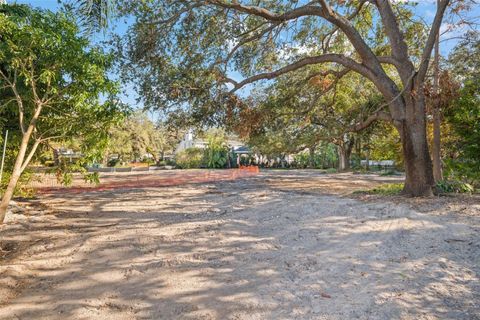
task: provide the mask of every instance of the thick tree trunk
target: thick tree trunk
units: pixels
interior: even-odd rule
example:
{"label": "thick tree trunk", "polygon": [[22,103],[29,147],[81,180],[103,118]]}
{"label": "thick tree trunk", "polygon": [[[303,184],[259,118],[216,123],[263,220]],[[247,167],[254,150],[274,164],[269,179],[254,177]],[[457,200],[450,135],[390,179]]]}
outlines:
{"label": "thick tree trunk", "polygon": [[429,196],[433,195],[433,191],[434,181],[433,177],[432,162],[429,153],[426,130],[425,103],[424,96],[420,93],[415,101],[411,104],[406,106],[407,112],[407,117],[398,128],[401,136],[406,175],[403,193],[412,196]]}
{"label": "thick tree trunk", "polygon": [[352,151],[355,141],[356,140],[352,138],[338,147],[339,162],[338,169],[340,171],[345,171],[350,169],[350,159]]}
{"label": "thick tree trunk", "polygon": [[20,147],[13,169],[8,185],[2,197],[0,204],[0,224],[2,224],[5,218],[6,213],[10,202],[13,196],[16,185],[19,179],[22,172],[22,167],[27,149],[30,134],[27,133],[23,136]]}
{"label": "thick tree trunk", "polygon": [[351,149],[350,149],[347,147],[339,147],[338,150],[339,157],[339,161],[338,170],[341,171],[345,171],[349,169],[350,169],[350,161]]}
{"label": "thick tree trunk", "polygon": [[369,147],[366,151],[366,155],[365,170],[368,171],[370,170],[369,162],[370,160],[370,150]]}
{"label": "thick tree trunk", "polygon": [[314,146],[309,148],[309,167],[313,169],[314,167],[315,169],[315,148]]}
{"label": "thick tree trunk", "polygon": [[347,156],[346,155],[346,151],[343,147],[339,146],[338,149],[338,156],[339,160],[338,165],[338,169],[339,171],[343,171],[347,169],[348,167],[348,161],[346,161]]}

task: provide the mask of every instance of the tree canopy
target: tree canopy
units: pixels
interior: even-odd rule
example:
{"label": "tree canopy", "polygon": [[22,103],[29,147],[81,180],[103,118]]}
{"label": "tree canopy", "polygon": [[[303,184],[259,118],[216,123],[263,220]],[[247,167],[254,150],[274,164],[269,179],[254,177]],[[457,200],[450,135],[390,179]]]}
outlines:
{"label": "tree canopy", "polygon": [[424,92],[431,53],[447,8],[454,11],[464,7],[468,1],[440,0],[430,28],[426,28],[409,9],[410,3],[379,0],[297,2],[269,1],[226,1],[220,0],[198,1],[173,0],[136,3],[125,3],[121,6],[125,13],[135,16],[136,21],[125,37],[117,41],[123,63],[125,79],[134,82],[146,105],[155,108],[188,110],[191,117],[218,121],[224,120],[230,106],[238,107],[247,102],[243,98],[246,92],[241,90],[252,84],[265,83],[293,72],[301,72],[305,76],[311,76],[308,66],[322,66],[322,75],[342,75],[347,72],[354,72],[373,84],[384,100],[384,104],[373,110],[357,127],[365,127],[376,120],[391,121],[400,135],[405,162],[406,176],[405,193],[416,195],[431,194],[434,183],[426,133],[425,100]]}
{"label": "tree canopy", "polygon": [[82,141],[82,151],[86,160],[100,157],[107,142],[108,128],[122,116],[124,107],[114,98],[118,92],[118,85],[109,79],[107,73],[112,64],[112,56],[104,53],[100,48],[91,46],[88,39],[79,35],[79,30],[74,17],[64,13],[55,13],[23,6],[12,6],[3,5],[0,14],[0,60],[1,116],[5,118],[9,126],[16,122],[19,139],[18,151],[9,184],[2,198],[0,209],[0,220],[3,220],[4,214],[18,178],[35,155],[39,145],[55,141],[63,141],[75,138]]}

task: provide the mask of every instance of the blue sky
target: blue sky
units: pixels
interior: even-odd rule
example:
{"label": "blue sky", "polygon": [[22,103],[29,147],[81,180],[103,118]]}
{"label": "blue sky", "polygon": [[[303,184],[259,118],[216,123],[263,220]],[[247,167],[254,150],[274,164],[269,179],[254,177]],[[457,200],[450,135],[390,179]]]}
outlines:
{"label": "blue sky", "polygon": [[[445,22],[441,29],[445,31],[442,37],[441,51],[442,55],[448,55],[448,53],[455,45],[458,41],[457,37],[465,33],[466,29],[458,25],[452,25]],[[436,4],[436,0],[420,0],[415,9],[415,14],[426,22],[429,23],[433,18],[435,14]],[[58,0],[7,0],[8,3],[18,3],[29,4],[35,7],[39,7],[55,11],[60,7]],[[122,98],[125,102],[135,106],[136,102],[135,99],[136,95],[131,86],[126,86],[124,95]],[[121,34],[125,32],[130,21],[121,20],[116,22],[113,28],[114,31]],[[480,22],[480,5],[475,5],[470,12],[466,13],[469,18],[473,18]],[[103,40],[104,36],[101,34],[95,34],[93,39],[95,42]],[[234,73],[230,76],[236,80],[241,80],[240,76],[236,73]],[[398,1],[406,1],[404,0],[395,0]]]}

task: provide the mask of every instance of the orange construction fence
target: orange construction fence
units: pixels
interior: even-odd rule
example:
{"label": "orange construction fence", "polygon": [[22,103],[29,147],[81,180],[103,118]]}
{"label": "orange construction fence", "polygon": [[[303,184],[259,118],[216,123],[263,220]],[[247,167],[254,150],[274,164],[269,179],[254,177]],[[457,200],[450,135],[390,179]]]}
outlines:
{"label": "orange construction fence", "polygon": [[57,183],[51,183],[45,182],[34,187],[39,193],[50,193],[63,192],[76,193],[107,190],[158,187],[174,186],[188,184],[203,183],[221,181],[227,181],[254,176],[260,172],[258,166],[242,166],[237,169],[209,170],[185,170],[155,171],[140,173],[116,174],[111,174],[101,177],[99,185],[88,184],[80,180],[76,181],[70,186],[63,186]]}

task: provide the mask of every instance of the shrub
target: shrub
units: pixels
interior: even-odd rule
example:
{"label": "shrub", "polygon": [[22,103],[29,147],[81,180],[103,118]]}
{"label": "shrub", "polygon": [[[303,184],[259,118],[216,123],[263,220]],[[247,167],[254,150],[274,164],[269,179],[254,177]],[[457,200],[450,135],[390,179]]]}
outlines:
{"label": "shrub", "polygon": [[439,181],[436,185],[437,191],[441,193],[471,193],[474,191],[474,187],[470,184],[457,180],[442,180],[444,181]]}
{"label": "shrub", "polygon": [[224,168],[228,160],[228,149],[224,147],[220,146],[211,146],[209,145],[205,150],[204,155],[205,163],[208,168]]}
{"label": "shrub", "polygon": [[165,160],[165,165],[171,166],[175,166],[176,164],[175,160],[173,159],[169,159]]}
{"label": "shrub", "polygon": [[55,162],[52,160],[48,160],[44,162],[44,165],[47,167],[53,167],[55,166]]}
{"label": "shrub", "polygon": [[[29,198],[35,196],[35,190],[29,186],[29,183],[34,180],[38,180],[38,176],[36,176],[30,169],[26,169],[22,174],[15,188],[14,195],[16,197],[20,197]],[[0,187],[1,189],[0,191],[2,195],[9,182],[10,178],[11,172],[5,172],[4,170]]]}
{"label": "shrub", "polygon": [[211,168],[224,168],[228,161],[228,149],[227,145],[225,131],[216,129],[210,129],[206,134],[206,138],[208,143],[207,147],[204,151],[204,159],[206,167]]}
{"label": "shrub", "polygon": [[444,173],[448,181],[461,181],[476,187],[478,188],[480,185],[480,160],[465,159],[461,160],[451,159],[447,159],[445,162],[445,168]]}
{"label": "shrub", "polygon": [[109,167],[114,167],[118,165],[119,163],[120,165],[120,159],[118,158],[113,158],[108,160],[107,165]]}
{"label": "shrub", "polygon": [[141,162],[144,163],[145,163],[149,165],[155,165],[155,160],[151,158],[146,157],[144,158],[143,158]]}
{"label": "shrub", "polygon": [[446,159],[445,176],[454,181],[458,180],[474,186],[480,186],[480,96],[478,93],[480,90],[480,81],[477,79],[472,79],[465,82],[459,96],[454,102],[452,107],[447,109],[445,113],[445,120],[450,126],[452,130],[450,137],[451,141],[450,144],[450,159]]}
{"label": "shrub", "polygon": [[192,147],[194,148],[188,148],[184,150],[177,153],[175,157],[177,166],[184,169],[197,168],[201,168],[204,153],[202,149]]}

